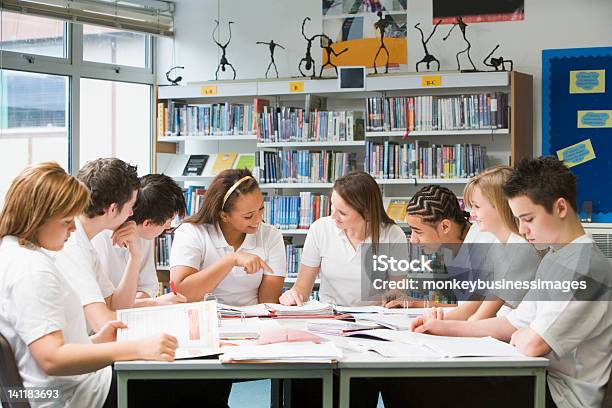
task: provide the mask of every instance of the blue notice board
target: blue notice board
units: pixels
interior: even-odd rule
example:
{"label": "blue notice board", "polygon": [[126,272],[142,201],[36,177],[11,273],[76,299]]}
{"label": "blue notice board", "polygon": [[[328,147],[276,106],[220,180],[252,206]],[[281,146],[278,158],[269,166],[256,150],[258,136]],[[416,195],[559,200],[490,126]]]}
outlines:
{"label": "blue notice board", "polygon": [[591,201],[593,205],[592,222],[612,222],[612,47],[542,50],[542,154],[557,156],[557,151],[579,144],[560,153],[567,160],[579,162],[570,168],[578,179],[578,205],[580,210],[584,201]]}

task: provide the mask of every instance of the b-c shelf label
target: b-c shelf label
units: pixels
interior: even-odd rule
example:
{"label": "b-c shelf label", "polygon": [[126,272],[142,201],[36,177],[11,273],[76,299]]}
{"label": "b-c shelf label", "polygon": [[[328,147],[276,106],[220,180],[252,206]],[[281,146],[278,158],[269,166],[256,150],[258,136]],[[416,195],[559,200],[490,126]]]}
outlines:
{"label": "b-c shelf label", "polygon": [[210,86],[202,86],[201,89],[201,95],[204,96],[216,96],[217,94],[217,87],[216,85],[212,85]]}
{"label": "b-c shelf label", "polygon": [[421,79],[422,87],[438,87],[442,85],[442,83],[441,76],[437,75],[438,76],[422,76]]}
{"label": "b-c shelf label", "polygon": [[299,92],[303,92],[304,90],[304,82],[302,81],[291,81],[293,82],[289,82],[289,89],[291,93]]}

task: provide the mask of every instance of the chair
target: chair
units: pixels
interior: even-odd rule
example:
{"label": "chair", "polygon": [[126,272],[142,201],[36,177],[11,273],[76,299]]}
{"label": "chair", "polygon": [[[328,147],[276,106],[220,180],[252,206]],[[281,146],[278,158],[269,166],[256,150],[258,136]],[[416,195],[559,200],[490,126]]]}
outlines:
{"label": "chair", "polygon": [[0,395],[3,397],[2,408],[30,408],[29,402],[9,402],[6,388],[16,388],[23,389],[23,383],[19,373],[12,348],[4,336],[0,333]]}

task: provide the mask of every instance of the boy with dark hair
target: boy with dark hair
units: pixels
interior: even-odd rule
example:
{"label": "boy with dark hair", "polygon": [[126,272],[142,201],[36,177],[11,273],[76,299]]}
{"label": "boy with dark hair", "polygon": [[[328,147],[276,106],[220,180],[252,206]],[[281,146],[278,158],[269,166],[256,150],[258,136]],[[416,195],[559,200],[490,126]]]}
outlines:
{"label": "boy with dark hair", "polygon": [[75,219],[76,230],[67,241],[64,249],[57,254],[56,264],[79,295],[90,328],[97,332],[109,321],[116,318],[115,310],[127,307],[133,303],[134,294],[130,292],[129,277],[115,287],[106,274],[101,270],[97,253],[90,241],[103,230],[113,230],[113,241],[127,248],[131,255],[139,258],[140,247],[136,243],[136,223],[126,220],[133,214],[132,210],[136,200],[139,184],[136,167],[132,166],[117,158],[101,158],[86,163],[80,170],[77,176],[91,191],[91,202],[84,212]]}
{"label": "boy with dark hair", "polygon": [[136,262],[130,262],[132,255],[128,249],[113,244],[112,231],[104,231],[96,236],[92,241],[93,246],[97,250],[102,270],[117,287],[125,276],[134,277],[138,275],[138,279],[131,282],[135,296],[133,307],[152,306],[184,302],[185,298],[181,294],[176,295],[170,293],[157,298],[158,282],[153,253],[153,240],[158,236],[171,227],[171,222],[176,216],[183,217],[186,211],[186,206],[181,188],[169,176],[157,174],[150,174],[140,178],[140,188],[130,221],[136,224],[137,243],[140,247],[141,258]]}
{"label": "boy with dark hair", "polygon": [[547,407],[592,407],[601,406],[612,363],[612,304],[610,300],[612,269],[608,260],[584,231],[576,210],[576,178],[563,163],[552,157],[522,160],[503,187],[513,213],[519,221],[519,232],[534,245],[551,248],[538,267],[535,281],[568,279],[574,283],[584,283],[590,286],[583,292],[544,291],[532,288],[518,307],[505,316],[477,321],[450,321],[419,317],[411,324],[415,332],[454,336],[492,336],[515,345],[523,354],[530,356],[546,356],[550,361],[547,380]]}

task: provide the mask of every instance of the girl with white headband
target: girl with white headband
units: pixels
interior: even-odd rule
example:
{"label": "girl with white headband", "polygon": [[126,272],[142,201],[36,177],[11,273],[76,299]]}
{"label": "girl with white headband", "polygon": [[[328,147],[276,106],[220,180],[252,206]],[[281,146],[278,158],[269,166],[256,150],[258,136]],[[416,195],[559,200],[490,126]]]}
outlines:
{"label": "girl with white headband", "polygon": [[180,293],[187,297],[188,301],[200,301],[210,292],[222,303],[241,306],[267,302],[278,303],[286,273],[286,257],[282,233],[274,227],[263,223],[263,197],[257,182],[248,170],[229,169],[222,172],[212,181],[204,196],[204,202],[198,213],[187,219],[176,229],[170,257],[171,277]]}

